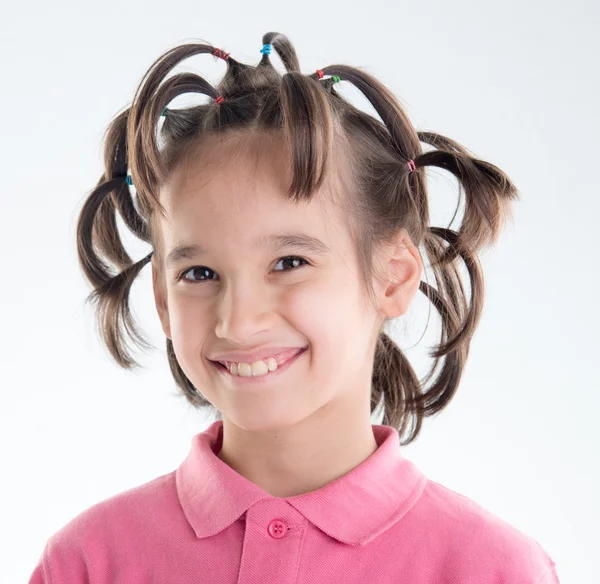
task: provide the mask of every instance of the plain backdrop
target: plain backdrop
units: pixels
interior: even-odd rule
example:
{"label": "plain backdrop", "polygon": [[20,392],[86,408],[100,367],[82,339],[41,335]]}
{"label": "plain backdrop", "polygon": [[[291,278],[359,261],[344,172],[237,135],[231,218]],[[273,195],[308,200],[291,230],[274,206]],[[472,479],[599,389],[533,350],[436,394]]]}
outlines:
{"label": "plain backdrop", "polygon": [[[155,57],[184,42],[208,42],[251,64],[259,62],[263,33],[277,31],[287,35],[296,48],[305,74],[337,62],[365,68],[396,93],[417,129],[446,134],[507,172],[522,193],[513,218],[495,247],[482,254],[486,292],[484,311],[458,392],[444,413],[426,420],[418,441],[403,450],[430,478],[471,498],[537,540],[556,562],[561,583],[600,583],[597,564],[599,507],[599,397],[598,228],[600,196],[598,185],[598,103],[599,7],[593,2],[440,1],[251,3],[247,2],[38,2],[5,6],[0,28],[2,102],[0,216],[0,452],[1,456],[0,539],[0,581],[27,582],[48,537],[74,516],[107,497],[174,470],[186,456],[194,434],[205,429],[209,421],[177,396],[151,291],[149,265],[133,287],[133,312],[157,350],[137,355],[144,367],[132,373],[118,368],[96,337],[92,308],[83,305],[90,288],[78,268],[74,231],[80,207],[102,173],[102,135],[112,117],[130,104],[136,87]],[[408,314],[397,322],[393,334],[423,377],[430,365],[428,351],[439,339],[439,317],[419,292]],[[457,183],[449,173],[430,172],[432,225],[448,225],[458,200]],[[224,61],[205,55],[191,58],[176,69],[197,72],[216,84],[226,70]],[[344,81],[335,88],[360,108],[377,115],[358,91]],[[132,236],[126,242],[136,260],[151,250]],[[272,62],[283,73],[283,65],[273,50]],[[451,227],[459,228],[462,211]]]}

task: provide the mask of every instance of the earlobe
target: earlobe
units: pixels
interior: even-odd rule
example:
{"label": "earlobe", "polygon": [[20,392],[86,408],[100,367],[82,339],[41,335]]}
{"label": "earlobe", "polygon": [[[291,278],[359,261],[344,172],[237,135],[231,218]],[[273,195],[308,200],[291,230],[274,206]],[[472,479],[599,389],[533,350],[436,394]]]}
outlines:
{"label": "earlobe", "polygon": [[171,339],[170,322],[169,320],[168,305],[164,288],[164,284],[159,276],[153,257],[152,260],[152,273],[153,291],[156,307],[163,331],[167,338]]}

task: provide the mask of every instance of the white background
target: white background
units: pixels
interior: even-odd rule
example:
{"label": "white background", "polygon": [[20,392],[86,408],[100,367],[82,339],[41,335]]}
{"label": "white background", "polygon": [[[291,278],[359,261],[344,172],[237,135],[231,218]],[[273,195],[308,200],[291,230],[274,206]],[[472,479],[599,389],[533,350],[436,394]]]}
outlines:
{"label": "white background", "polygon": [[[523,196],[497,246],[482,255],[486,289],[484,312],[458,392],[446,411],[425,423],[419,440],[403,450],[430,478],[471,498],[537,540],[555,561],[562,584],[599,582],[598,553],[599,432],[598,313],[599,128],[598,99],[599,11],[597,3],[587,2],[375,1],[352,5],[340,0],[325,2],[39,2],[4,7],[1,24],[2,102],[0,216],[0,446],[2,475],[0,505],[0,579],[4,582],[26,582],[49,536],[77,514],[100,500],[174,470],[188,452],[192,435],[206,428],[207,420],[178,398],[167,364],[163,337],[153,303],[149,265],[133,287],[132,310],[158,350],[138,357],[145,367],[134,373],[119,369],[96,338],[92,308],[83,306],[89,288],[76,264],[75,229],[78,210],[102,173],[102,135],[111,118],[130,104],[135,88],[155,57],[183,42],[208,42],[249,63],[258,63],[264,32],[285,33],[297,49],[303,73],[338,62],[367,68],[398,95],[417,129],[442,132],[506,171]],[[432,308],[424,338],[428,307],[420,293],[394,335],[422,375],[427,371],[427,351],[437,340],[439,318]],[[449,173],[431,172],[432,225],[448,225],[457,201],[457,184]],[[183,69],[197,72],[216,84],[225,71],[225,62],[206,55],[189,59]],[[342,82],[336,88],[360,107],[374,113],[359,93]],[[150,250],[131,236],[129,251],[138,260]],[[284,68],[274,50],[270,58],[281,72]]]}

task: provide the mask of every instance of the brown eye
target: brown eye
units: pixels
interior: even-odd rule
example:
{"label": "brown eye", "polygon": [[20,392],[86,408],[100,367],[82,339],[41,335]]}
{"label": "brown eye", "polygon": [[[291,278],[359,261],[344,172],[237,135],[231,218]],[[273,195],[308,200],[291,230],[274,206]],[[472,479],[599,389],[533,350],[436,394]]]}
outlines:
{"label": "brown eye", "polygon": [[[204,279],[196,280],[192,280],[185,277],[185,275],[189,273],[193,273],[200,278],[200,277],[205,276],[211,273],[214,274],[215,272],[207,267],[201,266],[194,266],[182,272],[178,278],[178,280],[185,280],[189,282],[198,281],[205,281]],[[209,280],[212,278],[208,278]]]}
{"label": "brown eye", "polygon": [[[282,258],[277,262],[279,263],[284,261],[293,260],[292,265],[293,263],[293,267],[292,270],[278,270],[279,271],[291,271],[294,269],[296,269],[301,266],[308,263],[307,261],[300,257],[296,256],[287,256],[283,258]],[[299,266],[297,261],[298,260],[302,262]]]}

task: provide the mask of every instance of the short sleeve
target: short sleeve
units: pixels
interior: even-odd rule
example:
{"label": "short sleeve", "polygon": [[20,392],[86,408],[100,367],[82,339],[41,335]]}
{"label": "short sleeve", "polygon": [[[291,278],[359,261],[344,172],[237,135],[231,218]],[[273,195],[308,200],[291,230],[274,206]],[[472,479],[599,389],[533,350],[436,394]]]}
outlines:
{"label": "short sleeve", "polygon": [[539,578],[535,582],[535,584],[560,584],[560,582],[556,570],[556,565],[554,561],[551,556],[547,553],[540,543],[534,540],[541,552],[544,558],[546,566],[546,570],[544,574]]}
{"label": "short sleeve", "polygon": [[44,566],[44,562],[46,549],[45,547],[41,556],[40,556],[38,564],[35,567],[29,579],[28,584],[52,584],[50,578],[46,574]]}
{"label": "short sleeve", "polygon": [[50,537],[47,542],[37,564],[30,577],[29,584],[90,584],[89,573],[86,564],[86,555],[77,538],[73,542],[66,530],[62,530]]}

